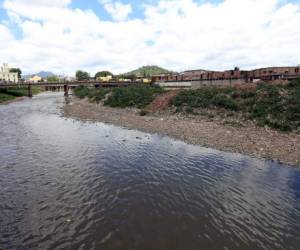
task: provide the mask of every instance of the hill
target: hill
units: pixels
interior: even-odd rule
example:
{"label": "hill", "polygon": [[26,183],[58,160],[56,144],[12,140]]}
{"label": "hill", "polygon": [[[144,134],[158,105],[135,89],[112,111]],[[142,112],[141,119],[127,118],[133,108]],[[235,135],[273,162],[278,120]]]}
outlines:
{"label": "hill", "polygon": [[143,66],[137,69],[126,73],[121,75],[128,76],[134,75],[137,76],[147,76],[147,77],[159,74],[169,73],[172,72],[168,70],[157,66]]}

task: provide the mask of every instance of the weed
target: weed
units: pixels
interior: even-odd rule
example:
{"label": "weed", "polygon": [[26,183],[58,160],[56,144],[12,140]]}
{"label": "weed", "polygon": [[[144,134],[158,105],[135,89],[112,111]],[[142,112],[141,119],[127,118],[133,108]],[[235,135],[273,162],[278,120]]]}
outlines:
{"label": "weed", "polygon": [[172,100],[171,105],[175,106],[178,111],[185,110],[191,110],[197,108],[216,109],[223,108],[230,111],[232,116],[237,111],[241,111],[244,117],[245,118],[255,120],[260,126],[267,126],[284,131],[298,130],[300,127],[300,78],[291,82],[287,85],[274,85],[265,83],[259,84],[256,88],[250,89],[244,89],[231,87],[225,88],[210,87],[205,87],[195,90],[186,90],[181,92]]}

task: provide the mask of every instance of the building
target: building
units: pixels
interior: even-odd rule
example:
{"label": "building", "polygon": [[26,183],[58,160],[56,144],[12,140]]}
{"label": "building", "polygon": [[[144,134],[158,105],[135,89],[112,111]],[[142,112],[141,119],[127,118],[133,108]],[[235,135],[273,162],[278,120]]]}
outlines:
{"label": "building", "polygon": [[101,76],[96,78],[97,81],[106,82],[108,82],[112,80],[113,76],[112,75],[108,75],[106,76]]}
{"label": "building", "polygon": [[207,73],[209,71],[200,69],[198,70],[191,70],[185,71],[182,73],[180,74],[183,75],[185,80],[193,80],[198,79],[200,75]]}
{"label": "building", "polygon": [[76,78],[74,77],[69,76],[65,76],[64,79],[64,81],[68,82],[72,82],[76,81]]}
{"label": "building", "polygon": [[280,79],[287,80],[298,78],[300,77],[300,66],[296,66],[298,67],[273,67],[257,69],[250,71],[249,72],[249,77],[255,79],[259,79],[267,81]]}
{"label": "building", "polygon": [[26,81],[34,83],[42,82],[43,81],[42,77],[41,77],[37,75],[31,77]]}
{"label": "building", "polygon": [[15,83],[19,81],[18,73],[16,72],[10,72],[11,68],[9,67],[7,63],[4,63],[0,70],[0,81],[9,82],[13,82]]}
{"label": "building", "polygon": [[217,84],[221,85],[234,83],[238,83],[238,84],[255,82],[260,81],[286,80],[290,80],[300,78],[300,65],[295,67],[272,67],[250,70],[241,70],[237,67],[232,70],[220,71],[193,70],[183,72],[178,74],[163,74],[154,76],[152,79],[153,82],[179,82],[177,81],[185,82],[189,81],[207,84]]}

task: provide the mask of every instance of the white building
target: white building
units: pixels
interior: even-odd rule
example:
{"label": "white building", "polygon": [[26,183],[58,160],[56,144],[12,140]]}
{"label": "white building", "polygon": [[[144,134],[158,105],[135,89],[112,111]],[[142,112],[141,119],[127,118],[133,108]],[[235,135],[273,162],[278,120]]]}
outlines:
{"label": "white building", "polygon": [[18,82],[19,78],[18,80],[18,74],[17,72],[15,73],[10,72],[10,68],[7,63],[4,63],[0,70],[0,81],[11,82]]}

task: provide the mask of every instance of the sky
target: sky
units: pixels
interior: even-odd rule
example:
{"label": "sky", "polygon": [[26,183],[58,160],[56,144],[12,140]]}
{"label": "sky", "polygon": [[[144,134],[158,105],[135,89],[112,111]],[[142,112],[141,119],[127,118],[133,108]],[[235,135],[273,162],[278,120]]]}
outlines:
{"label": "sky", "polygon": [[12,66],[21,68],[24,73],[34,73],[42,70],[51,71],[57,74],[72,75],[79,69],[87,71],[92,74],[102,70],[109,70],[116,74],[126,72],[144,65],[158,65],[170,70],[179,71],[190,69],[200,69],[223,70],[238,67],[245,69],[250,69],[268,66],[291,66],[300,64],[300,0],[156,0],[147,0],[143,1],[131,0],[0,0],[0,63],[7,62]]}

